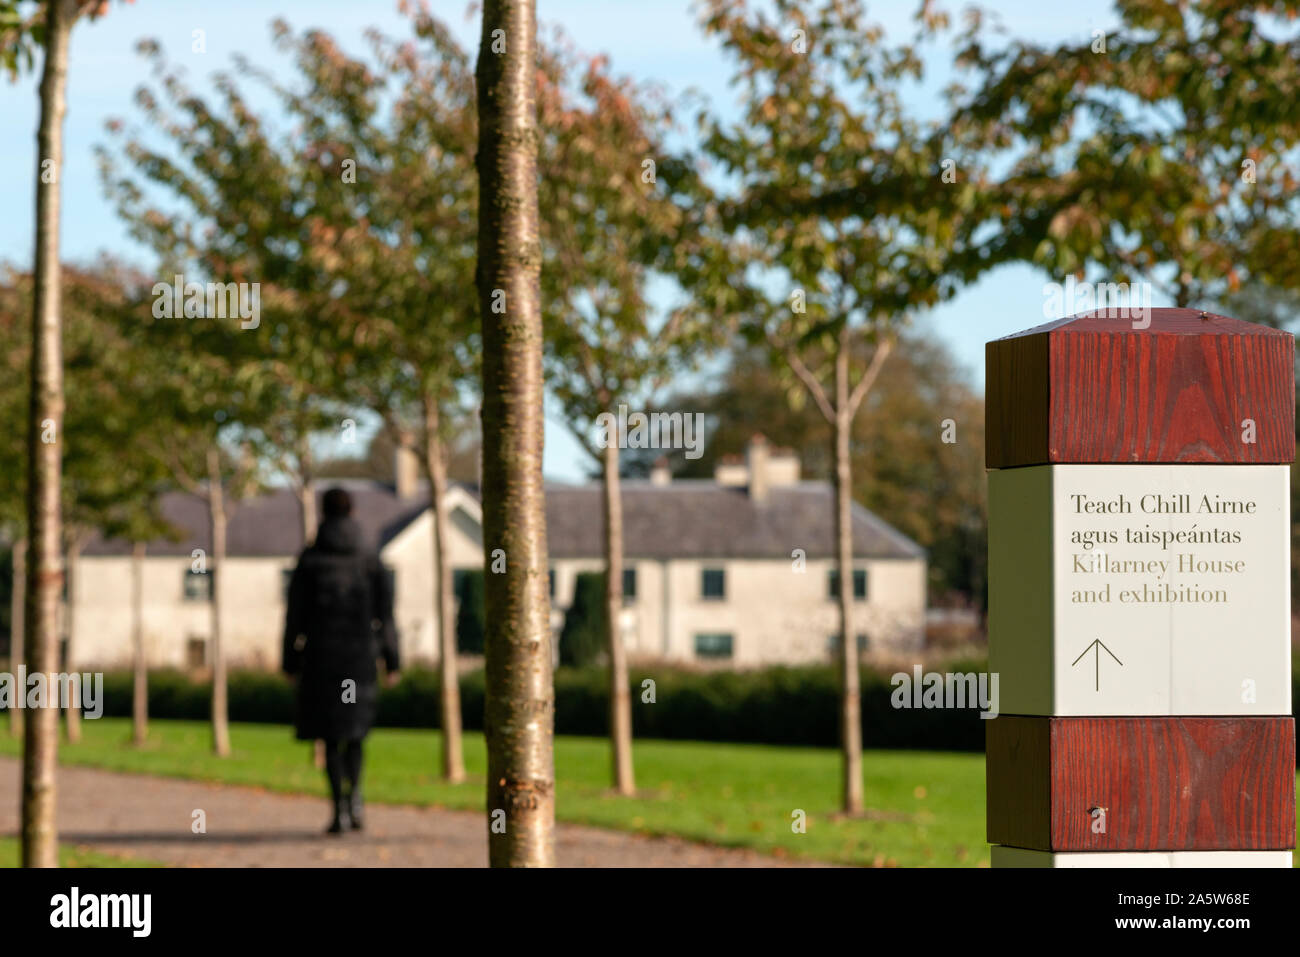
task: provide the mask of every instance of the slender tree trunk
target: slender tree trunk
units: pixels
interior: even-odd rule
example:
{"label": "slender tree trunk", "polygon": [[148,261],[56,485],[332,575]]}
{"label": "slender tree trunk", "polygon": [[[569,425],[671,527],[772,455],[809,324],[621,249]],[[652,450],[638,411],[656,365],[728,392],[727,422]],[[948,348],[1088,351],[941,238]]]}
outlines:
{"label": "slender tree trunk", "polygon": [[[59,252],[60,190],[69,38],[77,6],[70,0],[51,0],[46,4],[45,53],[41,84],[37,163],[35,263],[28,448],[28,498],[29,574],[26,579],[25,660],[32,672],[44,672],[52,690],[58,665],[58,610],[61,588],[61,466],[64,407],[61,336],[61,282]],[[24,867],[57,867],[56,778],[59,713],[57,707],[41,707],[26,716],[24,735],[21,858]]]}
{"label": "slender tree trunk", "polygon": [[462,728],[455,626],[452,566],[447,554],[449,538],[446,502],[447,482],[445,449],[440,432],[439,411],[435,401],[425,400],[425,468],[430,484],[433,572],[435,580],[434,597],[439,638],[440,684],[440,711],[443,734],[442,775],[450,783],[459,783],[465,779],[462,744]]}
{"label": "slender tree trunk", "polygon": [[228,756],[231,750],[229,738],[226,664],[223,646],[222,617],[224,591],[227,523],[219,451],[214,447],[208,451],[208,467],[209,479],[208,498],[212,553],[208,557],[208,572],[211,584],[210,609],[211,615],[212,725],[214,752],[219,756]]}
{"label": "slender tree trunk", "polygon": [[632,719],[626,655],[620,625],[623,603],[623,520],[619,468],[619,447],[616,440],[611,440],[603,451],[603,499],[605,526],[605,567],[606,638],[610,670],[610,727],[613,786],[619,794],[629,796],[635,793],[632,747]]}
{"label": "slender tree trunk", "polygon": [[[293,490],[298,500],[298,515],[303,524],[303,545],[304,549],[316,541],[316,486],[307,472],[308,452],[300,449],[298,453],[299,463],[303,465],[302,483]],[[320,770],[325,770],[325,742],[318,739],[312,742],[312,763]]]}
{"label": "slender tree trunk", "polygon": [[304,438],[300,443],[297,456],[301,481],[296,488],[296,494],[298,499],[303,532],[303,543],[305,548],[314,542],[318,524],[311,452],[308,441]]}
{"label": "slender tree trunk", "polygon": [[[79,586],[79,558],[83,540],[79,532],[74,531],[68,538],[66,565],[66,592],[64,624],[66,632],[62,670],[70,676],[76,675],[75,658],[76,612],[77,591]],[[81,719],[80,682],[74,680],[69,683],[70,697],[65,713],[65,728],[67,739],[71,744],[81,741]]]}
{"label": "slender tree trunk", "polygon": [[142,542],[135,542],[132,549],[131,572],[132,583],[131,602],[133,662],[134,669],[133,684],[132,720],[133,727],[132,739],[135,746],[143,746],[148,740],[148,667],[144,643],[143,602],[143,579],[146,544]]}
{"label": "slender tree trunk", "polygon": [[[296,486],[295,492],[299,506],[304,548],[313,544],[317,532],[318,524],[314,483],[310,475],[310,451],[305,439],[299,447],[298,455],[302,482]],[[326,765],[325,742],[318,739],[313,742],[312,761],[316,769],[324,769]]]}
{"label": "slender tree trunk", "polygon": [[[299,445],[298,454],[301,482],[294,490],[298,500],[302,527],[304,548],[313,544],[318,528],[318,522],[314,481],[312,477],[311,457],[309,444],[305,438]],[[326,767],[325,741],[318,739],[313,742],[312,761],[316,768],[322,770]]]}
{"label": "slender tree trunk", "polygon": [[314,541],[318,524],[314,487],[311,483],[298,487],[295,493],[298,499],[303,535],[303,543],[304,547],[310,546]]}
{"label": "slender tree trunk", "polygon": [[853,549],[851,515],[852,482],[850,460],[850,439],[852,419],[849,396],[849,349],[840,348],[835,365],[836,387],[835,419],[833,426],[835,541],[839,582],[838,595],[841,654],[841,726],[843,786],[843,811],[848,814],[860,814],[864,806],[863,796],[859,658],[853,619]]}
{"label": "slender tree trunk", "polygon": [[487,803],[491,866],[554,866],[554,700],[542,459],[544,438],[541,310],[539,284],[541,263],[537,197],[536,20],[534,0],[485,0],[477,65],[479,213],[477,280],[482,328],[483,495],[486,604],[485,667],[485,732],[488,754]]}
{"label": "slender tree trunk", "polygon": [[[24,642],[25,638],[24,611],[26,588],[26,557],[27,545],[25,537],[15,542],[12,555],[13,573],[11,608],[10,654],[9,669],[16,676],[24,661]],[[24,709],[12,706],[9,710],[9,727],[11,737],[22,738],[24,731]]]}

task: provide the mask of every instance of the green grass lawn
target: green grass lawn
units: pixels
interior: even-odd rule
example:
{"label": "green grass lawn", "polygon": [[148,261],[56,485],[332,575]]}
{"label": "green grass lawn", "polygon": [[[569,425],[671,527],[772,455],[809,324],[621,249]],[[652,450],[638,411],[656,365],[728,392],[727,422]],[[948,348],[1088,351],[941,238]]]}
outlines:
{"label": "green grass lawn", "polygon": [[[139,859],[121,859],[84,848],[64,846],[60,847],[59,857],[61,867],[86,867],[90,868],[115,867],[136,867],[167,866]],[[19,841],[15,838],[0,838],[0,868],[15,868],[19,866],[20,854]]]}
{"label": "green grass lawn", "polygon": [[[835,750],[691,742],[639,741],[634,745],[639,796],[630,800],[610,795],[608,745],[602,738],[556,738],[557,814],[561,820],[650,834],[670,834],[705,842],[855,864],[975,866],[989,861],[984,839],[983,755],[888,751],[865,754],[867,818],[846,820],[838,817],[839,763]],[[145,749],[128,747],[129,720],[109,718],[83,722],[83,742],[59,748],[62,763],[263,787],[274,790],[326,795],[324,776],[312,766],[310,745],[294,741],[288,727],[246,724],[232,725],[233,756],[223,760],[210,755],[210,734],[205,722],[151,722],[151,741]],[[466,733],[464,743],[469,781],[455,787],[439,781],[439,736],[433,731],[378,729],[367,739],[366,796],[372,802],[482,809],[486,754],[482,734]],[[0,735],[0,753],[17,754],[18,742]],[[806,834],[793,833],[794,811],[806,814]]]}
{"label": "green grass lawn", "polygon": [[[557,737],[555,749],[558,819],[647,834],[670,834],[699,841],[851,864],[915,866],[987,866],[990,854],[984,840],[984,756],[931,752],[868,751],[864,757],[868,815],[848,820],[838,816],[839,758],[835,750],[694,742],[638,741],[634,746],[639,795],[631,800],[610,795],[608,744],[601,738]],[[63,763],[254,786],[294,793],[327,794],[323,774],[312,767],[310,745],[294,741],[288,727],[246,724],[232,725],[233,756],[223,760],[212,756],[207,723],[153,721],[149,746],[138,750],[126,744],[131,726],[125,718],[83,722],[84,741],[59,749]],[[439,781],[439,736],[433,731],[377,729],[368,740],[365,760],[368,801],[482,810],[486,753],[482,734],[466,733],[464,744],[469,781],[455,787]],[[806,834],[793,832],[794,811],[806,813]],[[0,736],[0,753],[17,754],[18,742]],[[12,852],[0,841],[0,862]]]}

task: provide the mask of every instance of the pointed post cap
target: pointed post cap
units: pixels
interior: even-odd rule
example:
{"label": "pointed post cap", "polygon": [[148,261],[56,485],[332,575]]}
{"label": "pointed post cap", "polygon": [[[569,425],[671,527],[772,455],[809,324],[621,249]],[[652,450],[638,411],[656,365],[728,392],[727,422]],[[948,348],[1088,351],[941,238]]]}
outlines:
{"label": "pointed post cap", "polygon": [[1291,463],[1295,455],[1295,344],[1291,333],[1201,310],[1182,308],[1153,308],[1140,318],[1117,318],[1103,310],[1051,322],[986,343],[986,466],[991,469],[1030,465],[1068,463]]}

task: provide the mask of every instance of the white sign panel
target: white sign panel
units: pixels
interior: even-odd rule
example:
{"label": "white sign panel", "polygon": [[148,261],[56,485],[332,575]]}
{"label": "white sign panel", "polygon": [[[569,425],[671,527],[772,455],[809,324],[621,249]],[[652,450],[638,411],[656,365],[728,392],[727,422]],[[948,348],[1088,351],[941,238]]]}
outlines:
{"label": "white sign panel", "polygon": [[1000,470],[990,473],[990,669],[1000,674],[1002,713],[1061,715],[1281,715],[1290,713],[1290,570],[1289,467],[1282,465],[1059,465]]}
{"label": "white sign panel", "polygon": [[991,863],[992,867],[1058,868],[1292,868],[1292,852],[1288,850],[1262,851],[1185,851],[1119,852],[1048,852],[1010,847],[994,846],[991,851]]}

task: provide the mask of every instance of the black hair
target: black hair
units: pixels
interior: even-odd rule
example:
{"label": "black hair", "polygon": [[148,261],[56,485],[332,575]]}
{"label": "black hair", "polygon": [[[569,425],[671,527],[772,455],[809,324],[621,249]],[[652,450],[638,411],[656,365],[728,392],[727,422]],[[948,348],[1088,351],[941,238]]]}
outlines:
{"label": "black hair", "polygon": [[352,499],[349,493],[344,489],[336,487],[326,491],[323,497],[323,510],[325,518],[338,518],[350,516],[352,510]]}

